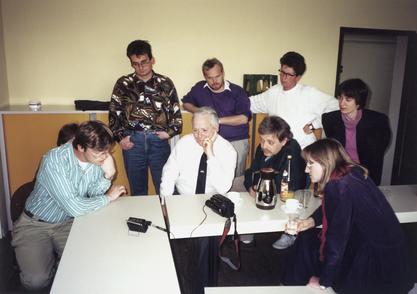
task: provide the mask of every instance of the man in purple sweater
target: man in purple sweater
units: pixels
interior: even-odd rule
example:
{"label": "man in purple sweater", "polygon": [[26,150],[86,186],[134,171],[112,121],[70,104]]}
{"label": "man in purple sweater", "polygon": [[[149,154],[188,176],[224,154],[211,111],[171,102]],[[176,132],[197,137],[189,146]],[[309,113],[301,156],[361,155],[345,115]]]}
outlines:
{"label": "man in purple sweater", "polygon": [[243,89],[239,86],[224,80],[224,72],[222,63],[216,57],[205,61],[202,66],[202,70],[205,80],[200,81],[191,88],[190,92],[185,95],[182,100],[184,109],[193,113],[200,107],[207,106],[212,107],[218,114],[220,123],[219,134],[231,143],[236,150],[238,155],[235,177],[244,175],[246,159],[248,152],[249,144],[248,140],[249,136],[249,120],[251,119],[250,102],[247,95]]}

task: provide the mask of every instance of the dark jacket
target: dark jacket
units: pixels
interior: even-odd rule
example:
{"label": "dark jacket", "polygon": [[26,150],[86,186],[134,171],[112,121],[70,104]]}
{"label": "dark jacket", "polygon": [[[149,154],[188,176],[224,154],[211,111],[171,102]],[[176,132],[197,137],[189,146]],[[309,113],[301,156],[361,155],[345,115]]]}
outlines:
{"label": "dark jacket", "polygon": [[[330,181],[325,187],[323,203],[327,220],[327,230],[324,248],[324,261],[321,265],[320,281],[321,285],[334,287],[337,280],[337,285],[334,289],[339,293],[407,293],[414,283],[411,275],[403,231],[393,210],[385,197],[369,178],[365,179],[361,169],[354,167],[351,172],[339,179]],[[312,216],[317,226],[322,224],[322,207],[319,207]]]}
{"label": "dark jacket", "polygon": [[[362,117],[356,128],[356,134],[357,150],[360,162],[360,164],[366,167],[369,171],[369,175],[376,185],[380,185],[382,172],[384,155],[390,141],[391,135],[388,119],[386,115],[378,112],[366,109],[362,109]],[[322,122],[324,131],[327,137],[337,139],[344,147],[346,144],[345,129],[340,110],[322,114]]]}
{"label": "dark jacket", "polygon": [[277,154],[265,161],[266,158],[259,144],[257,147],[254,160],[253,160],[250,168],[245,171],[244,185],[248,191],[251,186],[256,186],[259,180],[259,172],[261,168],[270,167],[274,169],[277,173],[275,177],[275,182],[278,194],[280,193],[282,176],[283,172],[288,166],[287,159],[288,154],[292,156],[290,173],[291,177],[290,186],[289,188],[294,191],[296,190],[305,188],[306,183],[305,176],[305,162],[301,156],[301,148],[297,141],[291,138]]}

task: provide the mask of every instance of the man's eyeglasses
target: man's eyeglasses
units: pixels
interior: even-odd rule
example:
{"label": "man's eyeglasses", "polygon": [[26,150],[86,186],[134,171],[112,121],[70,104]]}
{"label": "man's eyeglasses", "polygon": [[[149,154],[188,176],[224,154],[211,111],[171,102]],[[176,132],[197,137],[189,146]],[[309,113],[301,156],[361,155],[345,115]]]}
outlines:
{"label": "man's eyeglasses", "polygon": [[290,77],[294,77],[298,75],[294,74],[288,73],[280,69],[278,70],[280,75],[284,76],[286,78]]}
{"label": "man's eyeglasses", "polygon": [[143,67],[141,68],[148,66],[151,62],[151,60],[149,59],[147,60],[146,60],[139,62],[131,62],[131,65],[134,67]]}

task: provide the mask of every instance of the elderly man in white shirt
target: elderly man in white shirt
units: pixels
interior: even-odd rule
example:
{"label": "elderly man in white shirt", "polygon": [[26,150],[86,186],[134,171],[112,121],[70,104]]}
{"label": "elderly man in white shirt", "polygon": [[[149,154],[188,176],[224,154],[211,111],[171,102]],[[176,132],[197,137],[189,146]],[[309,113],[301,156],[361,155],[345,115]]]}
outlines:
{"label": "elderly man in white shirt", "polygon": [[[185,195],[225,193],[231,188],[235,173],[237,154],[232,144],[218,134],[219,126],[219,119],[215,110],[209,107],[202,107],[193,113],[192,124],[192,134],[186,135],[179,140],[170,155],[163,169],[160,190],[160,195],[163,202],[166,196],[174,195],[175,187],[179,194]],[[183,280],[187,281],[184,287],[191,293],[203,293],[206,286],[213,286],[212,273],[217,271],[211,267],[216,263],[212,259],[217,257],[218,253],[217,239],[212,237],[205,237],[201,238],[192,238],[184,241],[178,240],[172,241],[172,250],[182,257],[179,262],[179,276],[184,276]]]}
{"label": "elderly man in white shirt", "polygon": [[[218,193],[223,194],[227,192],[231,187],[234,177],[237,158],[237,153],[231,144],[218,134],[219,126],[219,119],[216,112],[211,107],[201,107],[199,110],[193,113],[192,124],[192,134],[186,135],[179,140],[170,155],[168,160],[163,169],[160,192],[162,198],[174,194],[175,186],[180,195],[192,195],[201,193],[208,194]],[[207,165],[205,185],[204,191],[197,192],[197,179],[200,172],[203,172],[200,163],[203,153],[207,156]]]}
{"label": "elderly man in white shirt", "polygon": [[307,146],[316,141],[316,139],[313,133],[314,129],[322,128],[321,118],[322,114],[339,109],[338,100],[330,95],[324,93],[313,87],[299,84],[299,82],[306,69],[305,61],[303,56],[296,52],[288,52],[280,58],[281,67],[279,71],[280,84],[273,86],[266,92],[256,95],[250,97],[251,109],[252,113],[265,113],[278,116],[284,119],[290,126],[294,137],[300,145],[302,149]]}

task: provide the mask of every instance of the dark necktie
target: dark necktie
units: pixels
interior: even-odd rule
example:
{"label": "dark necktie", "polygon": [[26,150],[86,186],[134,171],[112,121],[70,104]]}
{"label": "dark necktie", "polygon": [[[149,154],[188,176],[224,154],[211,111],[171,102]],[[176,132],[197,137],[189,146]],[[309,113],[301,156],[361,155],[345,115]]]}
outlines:
{"label": "dark necktie", "polygon": [[201,157],[199,166],[198,173],[196,188],[195,193],[198,194],[204,194],[205,192],[206,179],[207,169],[207,156],[204,152]]}

